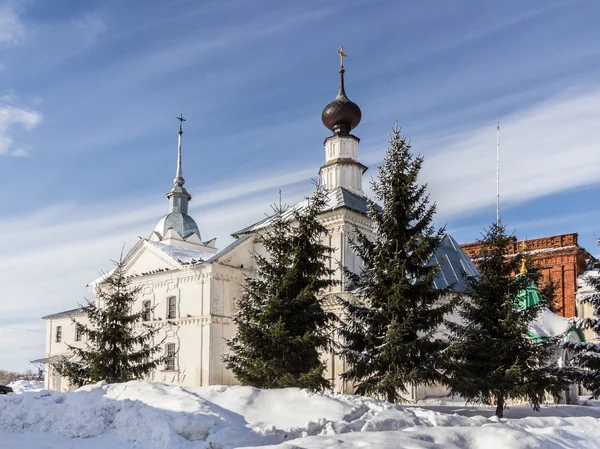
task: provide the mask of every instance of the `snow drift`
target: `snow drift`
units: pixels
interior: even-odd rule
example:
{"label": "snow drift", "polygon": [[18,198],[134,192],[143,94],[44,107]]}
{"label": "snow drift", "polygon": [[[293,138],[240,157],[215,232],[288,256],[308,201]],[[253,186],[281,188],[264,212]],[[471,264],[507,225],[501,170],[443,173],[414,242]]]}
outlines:
{"label": "snow drift", "polygon": [[595,413],[586,413],[585,408],[557,408],[559,414],[575,413],[593,415],[580,417],[539,416],[520,419],[499,420],[482,416],[465,416],[412,407],[405,407],[363,397],[330,393],[316,394],[301,389],[260,390],[249,387],[225,386],[190,388],[137,381],[121,384],[109,385],[101,383],[68,393],[60,393],[42,390],[0,396],[0,439],[8,439],[25,434],[52,434],[72,438],[89,439],[89,446],[80,445],[76,447],[99,447],[94,442],[110,437],[130,448],[158,449],[169,448],[209,448],[218,449],[272,445],[288,449],[332,447],[337,448],[369,447],[456,448],[585,448],[600,447],[600,426],[596,414],[600,416],[600,410],[587,408]]}
{"label": "snow drift", "polygon": [[37,381],[19,380],[17,381],[13,381],[7,385],[12,388],[14,393],[18,394],[29,391],[41,391],[44,387],[44,381]]}

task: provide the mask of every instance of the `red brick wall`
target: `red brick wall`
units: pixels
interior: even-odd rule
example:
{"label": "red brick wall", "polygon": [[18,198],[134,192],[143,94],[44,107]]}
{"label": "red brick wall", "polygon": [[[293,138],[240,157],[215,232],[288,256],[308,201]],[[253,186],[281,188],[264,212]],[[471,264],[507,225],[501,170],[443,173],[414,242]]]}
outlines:
{"label": "red brick wall", "polygon": [[[579,246],[576,233],[562,235],[552,236],[529,240],[525,241],[526,247],[535,265],[539,267],[542,273],[541,286],[550,281],[554,281],[557,286],[556,295],[556,304],[559,309],[559,314],[568,317],[577,316],[576,304],[577,278],[586,268],[586,258],[590,256],[585,249]],[[480,243],[468,243],[461,246],[467,255],[473,259],[477,257],[480,247]],[[515,239],[509,250],[510,254],[518,253],[523,242]]]}

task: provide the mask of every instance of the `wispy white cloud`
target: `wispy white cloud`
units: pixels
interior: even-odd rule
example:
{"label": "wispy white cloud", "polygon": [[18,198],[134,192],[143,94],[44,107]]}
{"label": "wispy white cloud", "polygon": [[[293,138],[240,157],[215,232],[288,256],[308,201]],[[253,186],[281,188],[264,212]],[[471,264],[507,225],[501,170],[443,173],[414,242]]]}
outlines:
{"label": "wispy white cloud", "polygon": [[26,150],[22,148],[17,148],[11,152],[11,155],[17,157],[26,157],[30,156],[29,152]]}
{"label": "wispy white cloud", "polygon": [[[16,370],[34,369],[33,365],[28,365],[28,361],[38,358],[43,355],[44,347],[44,338],[45,326],[41,319],[27,319],[4,325],[0,323],[0,339],[3,343],[0,347],[0,359],[2,368],[6,369],[12,367]],[[42,353],[39,349],[41,343]]]}
{"label": "wispy white cloud", "polygon": [[[501,118],[500,158],[501,162],[501,198],[513,204],[518,204],[557,192],[593,184],[599,181],[597,168],[600,163],[600,153],[597,149],[600,133],[596,119],[600,114],[600,88],[591,88],[568,91],[528,108]],[[494,122],[487,126],[428,142],[415,142],[415,150],[429,153],[423,172],[423,179],[429,183],[432,196],[438,203],[440,215],[448,219],[462,215],[476,212],[494,203],[496,192],[496,131]]]}
{"label": "wispy white cloud", "polygon": [[563,0],[555,2],[547,2],[541,7],[523,11],[515,15],[502,20],[498,20],[491,24],[486,24],[485,26],[470,30],[458,38],[450,41],[442,43],[441,47],[437,51],[441,53],[447,51],[478,41],[484,38],[506,30],[524,22],[530,21],[542,15],[550,12],[556,9],[567,7],[571,7],[582,0]]}
{"label": "wispy white cloud", "polygon": [[[240,103],[234,92],[245,93],[253,81],[264,78],[265,63],[272,57],[268,54],[244,52],[235,49],[251,42],[265,41],[287,30],[298,28],[332,15],[336,10],[330,6],[316,10],[289,12],[287,7],[282,11],[277,8],[264,14],[251,15],[241,23],[227,23],[217,30],[198,27],[181,29],[181,36],[176,40],[154,40],[133,52],[126,58],[111,58],[93,70],[71,71],[53,84],[51,96],[60,98],[60,103],[49,104],[48,108],[55,107],[60,120],[72,122],[69,133],[57,132],[58,128],[46,129],[44,139],[45,146],[59,152],[94,150],[113,146],[152,134],[160,124],[164,124],[164,110],[174,105],[189,104],[180,97],[182,92],[187,92],[203,99],[184,109],[196,108],[197,115],[227,114],[226,109]],[[124,27],[112,26],[115,17],[97,11],[76,22],[77,30],[69,23],[52,24],[45,32],[53,42],[49,55],[44,56],[44,69],[55,68],[90,49],[81,45],[66,45],[78,40],[82,31],[88,29],[94,31],[94,38],[115,46],[128,35],[123,33]],[[198,67],[192,82],[176,74],[193,68]],[[211,70],[206,70],[202,63],[222,54],[219,64],[211,63]],[[252,64],[246,64],[240,77],[240,59],[252,60]],[[221,95],[223,86],[227,86],[227,95]],[[110,33],[106,33],[107,23],[111,24]],[[87,110],[85,117],[77,111]],[[87,109],[90,104],[96,105],[91,110]],[[146,90],[152,84],[152,93]],[[125,100],[128,107],[121,107]],[[250,145],[244,142],[244,149]],[[201,14],[201,10],[191,14]]]}
{"label": "wispy white cloud", "polygon": [[38,125],[42,119],[42,114],[38,111],[23,108],[11,105],[9,96],[0,97],[0,155],[23,156],[27,156],[29,152],[20,145],[19,140],[14,138],[15,130],[20,128],[29,131]]}
{"label": "wispy white cloud", "polygon": [[9,3],[0,5],[0,46],[5,45],[15,45],[21,41],[25,34],[25,29],[16,11]]}
{"label": "wispy white cloud", "polygon": [[[519,230],[521,234],[525,231],[530,230],[534,230],[545,227],[552,226],[552,227],[565,228],[572,230],[574,223],[589,223],[596,224],[600,219],[600,210],[594,210],[587,212],[561,215],[550,217],[545,216],[545,217],[532,220],[518,220],[511,223],[514,228]],[[577,228],[577,232],[582,233],[583,229],[578,224]]]}
{"label": "wispy white cloud", "polygon": [[97,14],[88,14],[83,17],[75,21],[74,22],[75,27],[80,30],[83,34],[84,39],[86,44],[89,45],[95,43],[99,36],[107,30],[107,26],[104,19]]}

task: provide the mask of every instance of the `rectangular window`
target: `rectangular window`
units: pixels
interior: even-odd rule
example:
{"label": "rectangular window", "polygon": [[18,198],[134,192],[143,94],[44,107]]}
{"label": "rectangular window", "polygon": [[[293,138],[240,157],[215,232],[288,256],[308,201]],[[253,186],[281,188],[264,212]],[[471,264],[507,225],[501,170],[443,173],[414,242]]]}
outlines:
{"label": "rectangular window", "polygon": [[176,297],[172,296],[167,299],[168,307],[167,315],[167,319],[173,319],[177,318],[176,301]]}
{"label": "rectangular window", "polygon": [[165,370],[175,371],[175,354],[176,352],[175,347],[175,343],[169,343],[165,345],[165,354],[167,358],[166,357],[165,366]]}
{"label": "rectangular window", "polygon": [[152,310],[151,309],[151,301],[149,300],[145,300],[147,301],[143,301],[142,305],[143,317],[143,321],[149,321],[152,319],[151,314]]}
{"label": "rectangular window", "polygon": [[56,339],[55,339],[57,343],[60,343],[62,340],[62,326],[57,326],[56,329]]}
{"label": "rectangular window", "polygon": [[79,328],[77,327],[79,326],[75,326],[75,341],[81,341],[82,339],[81,333]]}

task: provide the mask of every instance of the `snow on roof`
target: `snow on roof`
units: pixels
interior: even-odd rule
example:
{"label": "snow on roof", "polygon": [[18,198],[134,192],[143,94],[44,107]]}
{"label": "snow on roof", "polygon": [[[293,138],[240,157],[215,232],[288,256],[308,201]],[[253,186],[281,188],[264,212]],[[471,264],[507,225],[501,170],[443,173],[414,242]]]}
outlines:
{"label": "snow on roof", "polygon": [[564,335],[566,336],[573,327],[573,325],[569,319],[558,315],[546,308],[544,308],[535,319],[529,325],[531,331],[538,337],[543,338],[554,337]]}
{"label": "snow on roof", "polygon": [[587,279],[594,278],[600,278],[600,269],[592,269],[584,272],[582,275],[578,276],[577,284],[578,288],[577,295],[577,300],[580,301],[593,295],[598,293],[594,286]]}
{"label": "snow on roof", "polygon": [[147,243],[158,249],[183,265],[196,264],[204,261],[212,256],[212,255],[201,251],[184,248],[179,247],[158,242],[155,242],[145,239],[146,243]]}
{"label": "snow on roof", "polygon": [[211,263],[217,260],[228,253],[241,244],[247,240],[252,237],[252,234],[247,234],[235,240],[221,251],[211,257],[210,259],[206,260],[206,263]]}
{"label": "snow on roof", "polygon": [[95,288],[96,286],[112,276],[116,269],[116,267],[106,272],[102,273],[98,278],[88,284],[87,287],[93,287]]}
{"label": "snow on roof", "polygon": [[535,255],[533,254],[547,253],[556,252],[574,248],[578,248],[578,246],[576,245],[567,245],[569,246],[564,246],[553,248],[544,248],[532,250],[524,251],[524,254]]}
{"label": "snow on roof", "polygon": [[72,309],[65,311],[59,312],[52,314],[47,315],[42,317],[43,320],[50,319],[58,318],[83,313],[85,308],[81,307],[77,307],[79,308]]}
{"label": "snow on roof", "polygon": [[[327,192],[327,205],[323,212],[334,210],[341,208],[347,208],[362,214],[367,214],[369,210],[367,198],[351,191],[343,187],[337,187]],[[251,233],[270,225],[272,221],[272,217],[268,216],[257,222],[247,227],[237,231],[232,234],[234,236]],[[299,211],[305,208],[308,204],[309,199],[305,198],[287,210],[283,215],[284,219],[291,219],[294,210]],[[376,205],[377,209],[380,207]]]}

